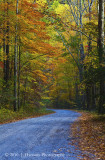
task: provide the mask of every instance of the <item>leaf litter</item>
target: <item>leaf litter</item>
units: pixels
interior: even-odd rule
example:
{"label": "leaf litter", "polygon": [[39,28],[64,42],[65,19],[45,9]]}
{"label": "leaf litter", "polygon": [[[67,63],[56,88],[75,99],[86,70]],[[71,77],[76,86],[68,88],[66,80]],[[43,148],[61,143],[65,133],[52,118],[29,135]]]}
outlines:
{"label": "leaf litter", "polygon": [[81,114],[81,118],[80,116],[77,121],[73,123],[72,128],[72,135],[70,137],[72,136],[72,145],[74,145],[78,151],[77,145],[81,151],[81,153],[80,153],[83,158],[80,159],[87,160],[105,160],[105,116],[95,115],[90,113],[86,113],[82,112]]}

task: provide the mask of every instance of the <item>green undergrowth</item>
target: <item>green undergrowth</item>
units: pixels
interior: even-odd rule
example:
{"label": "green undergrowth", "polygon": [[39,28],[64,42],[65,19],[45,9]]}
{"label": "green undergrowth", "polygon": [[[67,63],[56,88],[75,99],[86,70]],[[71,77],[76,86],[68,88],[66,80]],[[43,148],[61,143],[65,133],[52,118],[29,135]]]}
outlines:
{"label": "green undergrowth", "polygon": [[0,124],[6,123],[13,122],[23,119],[31,118],[33,117],[37,117],[49,114],[54,113],[53,111],[49,110],[45,109],[47,108],[42,108],[38,109],[34,107],[24,107],[26,108],[21,108],[19,111],[15,112],[9,109],[1,108],[0,111]]}

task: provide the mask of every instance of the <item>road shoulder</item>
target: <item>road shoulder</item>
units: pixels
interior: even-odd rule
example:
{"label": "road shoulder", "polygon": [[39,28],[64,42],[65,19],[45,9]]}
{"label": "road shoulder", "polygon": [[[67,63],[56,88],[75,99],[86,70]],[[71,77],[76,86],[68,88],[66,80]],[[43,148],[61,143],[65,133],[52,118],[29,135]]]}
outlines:
{"label": "road shoulder", "polygon": [[76,146],[77,146],[78,143],[79,148],[82,152],[82,156],[87,160],[93,160],[97,159],[104,160],[105,154],[105,116],[100,116],[88,113],[81,112],[81,117],[79,117],[77,121],[73,123],[72,128],[72,136],[74,137],[72,141],[72,144]]}

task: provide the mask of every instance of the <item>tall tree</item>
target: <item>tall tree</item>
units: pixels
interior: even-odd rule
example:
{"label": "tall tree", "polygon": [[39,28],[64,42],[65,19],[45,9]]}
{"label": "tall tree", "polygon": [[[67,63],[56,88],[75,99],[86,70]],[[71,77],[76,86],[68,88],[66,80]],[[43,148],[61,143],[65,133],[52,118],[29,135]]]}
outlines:
{"label": "tall tree", "polygon": [[100,83],[99,81],[100,85],[100,92],[99,107],[99,113],[103,113],[103,112],[104,106],[103,108],[104,102],[104,90],[105,92],[104,85],[104,77],[105,77],[103,73],[103,69],[102,64],[104,61],[103,62],[105,54],[104,47],[104,0],[99,0],[99,9],[98,24],[98,48],[99,58],[100,74]]}
{"label": "tall tree", "polygon": [[[18,51],[18,46],[17,41],[18,43],[18,35],[17,34],[18,28],[17,28],[18,26],[17,22],[18,24],[18,20],[16,20],[15,33],[15,45],[14,58],[14,111],[18,110],[17,109],[17,104],[18,106],[17,102],[18,104],[17,97],[17,65]],[[17,0],[16,3],[16,17],[17,19],[18,12],[18,8],[19,0]]]}
{"label": "tall tree", "polygon": [[4,17],[4,22],[6,26],[5,27],[7,28],[4,28],[4,52],[5,56],[4,63],[4,80],[7,88],[9,77],[9,12],[8,14],[9,10],[9,1],[7,0],[8,1],[4,1],[4,2],[6,6],[5,7],[5,11],[4,12],[6,11],[6,13],[4,13]]}

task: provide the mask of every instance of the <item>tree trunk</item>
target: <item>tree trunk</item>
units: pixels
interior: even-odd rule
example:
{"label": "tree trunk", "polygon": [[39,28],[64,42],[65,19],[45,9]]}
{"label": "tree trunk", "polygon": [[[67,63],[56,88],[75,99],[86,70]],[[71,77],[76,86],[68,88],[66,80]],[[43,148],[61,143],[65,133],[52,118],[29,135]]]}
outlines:
{"label": "tree trunk", "polygon": [[[17,96],[18,95],[17,90],[17,57],[18,51],[18,47],[17,40],[18,42],[17,30],[18,30],[17,26],[17,22],[16,21],[15,34],[15,46],[14,59],[14,100],[15,98],[14,103],[14,111],[17,111],[17,107],[18,103]],[[18,0],[16,2],[16,15],[18,15]],[[17,19],[17,21],[18,21],[18,20]]]}
{"label": "tree trunk", "polygon": [[[4,17],[4,18],[7,22],[6,30],[4,27],[4,35],[3,46],[3,50],[5,55],[4,64],[4,81],[7,89],[8,85],[9,75],[9,23],[8,18],[9,20],[8,13],[8,9],[9,11],[8,4],[8,0],[7,3],[6,14],[4,13],[5,14]],[[5,4],[5,1],[4,2]]]}
{"label": "tree trunk", "polygon": [[20,108],[20,57],[21,53],[20,48],[20,44],[19,47],[19,64],[18,77],[18,111]]}
{"label": "tree trunk", "polygon": [[91,91],[90,86],[86,85],[86,106],[87,104],[86,109],[90,111],[91,105],[90,106],[91,98]]}
{"label": "tree trunk", "polygon": [[[80,82],[84,81],[83,80],[83,75],[84,69],[83,62],[85,57],[84,54],[84,49],[82,37],[82,33],[80,33]],[[83,26],[82,21],[82,0],[79,1],[80,15],[80,28],[82,29]],[[85,108],[85,103],[86,99],[84,98],[86,98],[85,91],[83,91],[81,98],[81,104],[83,108],[84,110]]]}
{"label": "tree trunk", "polygon": [[103,107],[104,103],[104,80],[103,69],[102,65],[104,56],[104,0],[99,0],[99,9],[98,24],[98,35],[99,33],[98,41],[98,45],[99,61],[99,65],[101,74],[98,76],[100,76],[100,80],[99,82],[100,84],[99,83],[100,88],[100,92],[99,107],[98,112],[101,113],[103,113],[104,109],[104,105]]}
{"label": "tree trunk", "polygon": [[93,84],[92,87],[92,101],[91,99],[92,103],[91,101],[92,105],[92,109],[91,107],[92,110],[96,110],[96,106],[95,95],[96,94],[95,91],[96,91],[95,88],[95,84]]}
{"label": "tree trunk", "polygon": [[[91,93],[91,89],[90,85],[86,84],[86,98],[87,110],[91,110],[91,98],[92,94]],[[89,55],[92,49],[92,45],[91,36],[89,33],[88,46],[88,55]],[[90,0],[88,0],[89,12],[89,22],[91,22],[91,11]],[[91,1],[91,3],[92,3],[92,2]],[[88,74],[88,73],[87,72],[87,74]]]}

